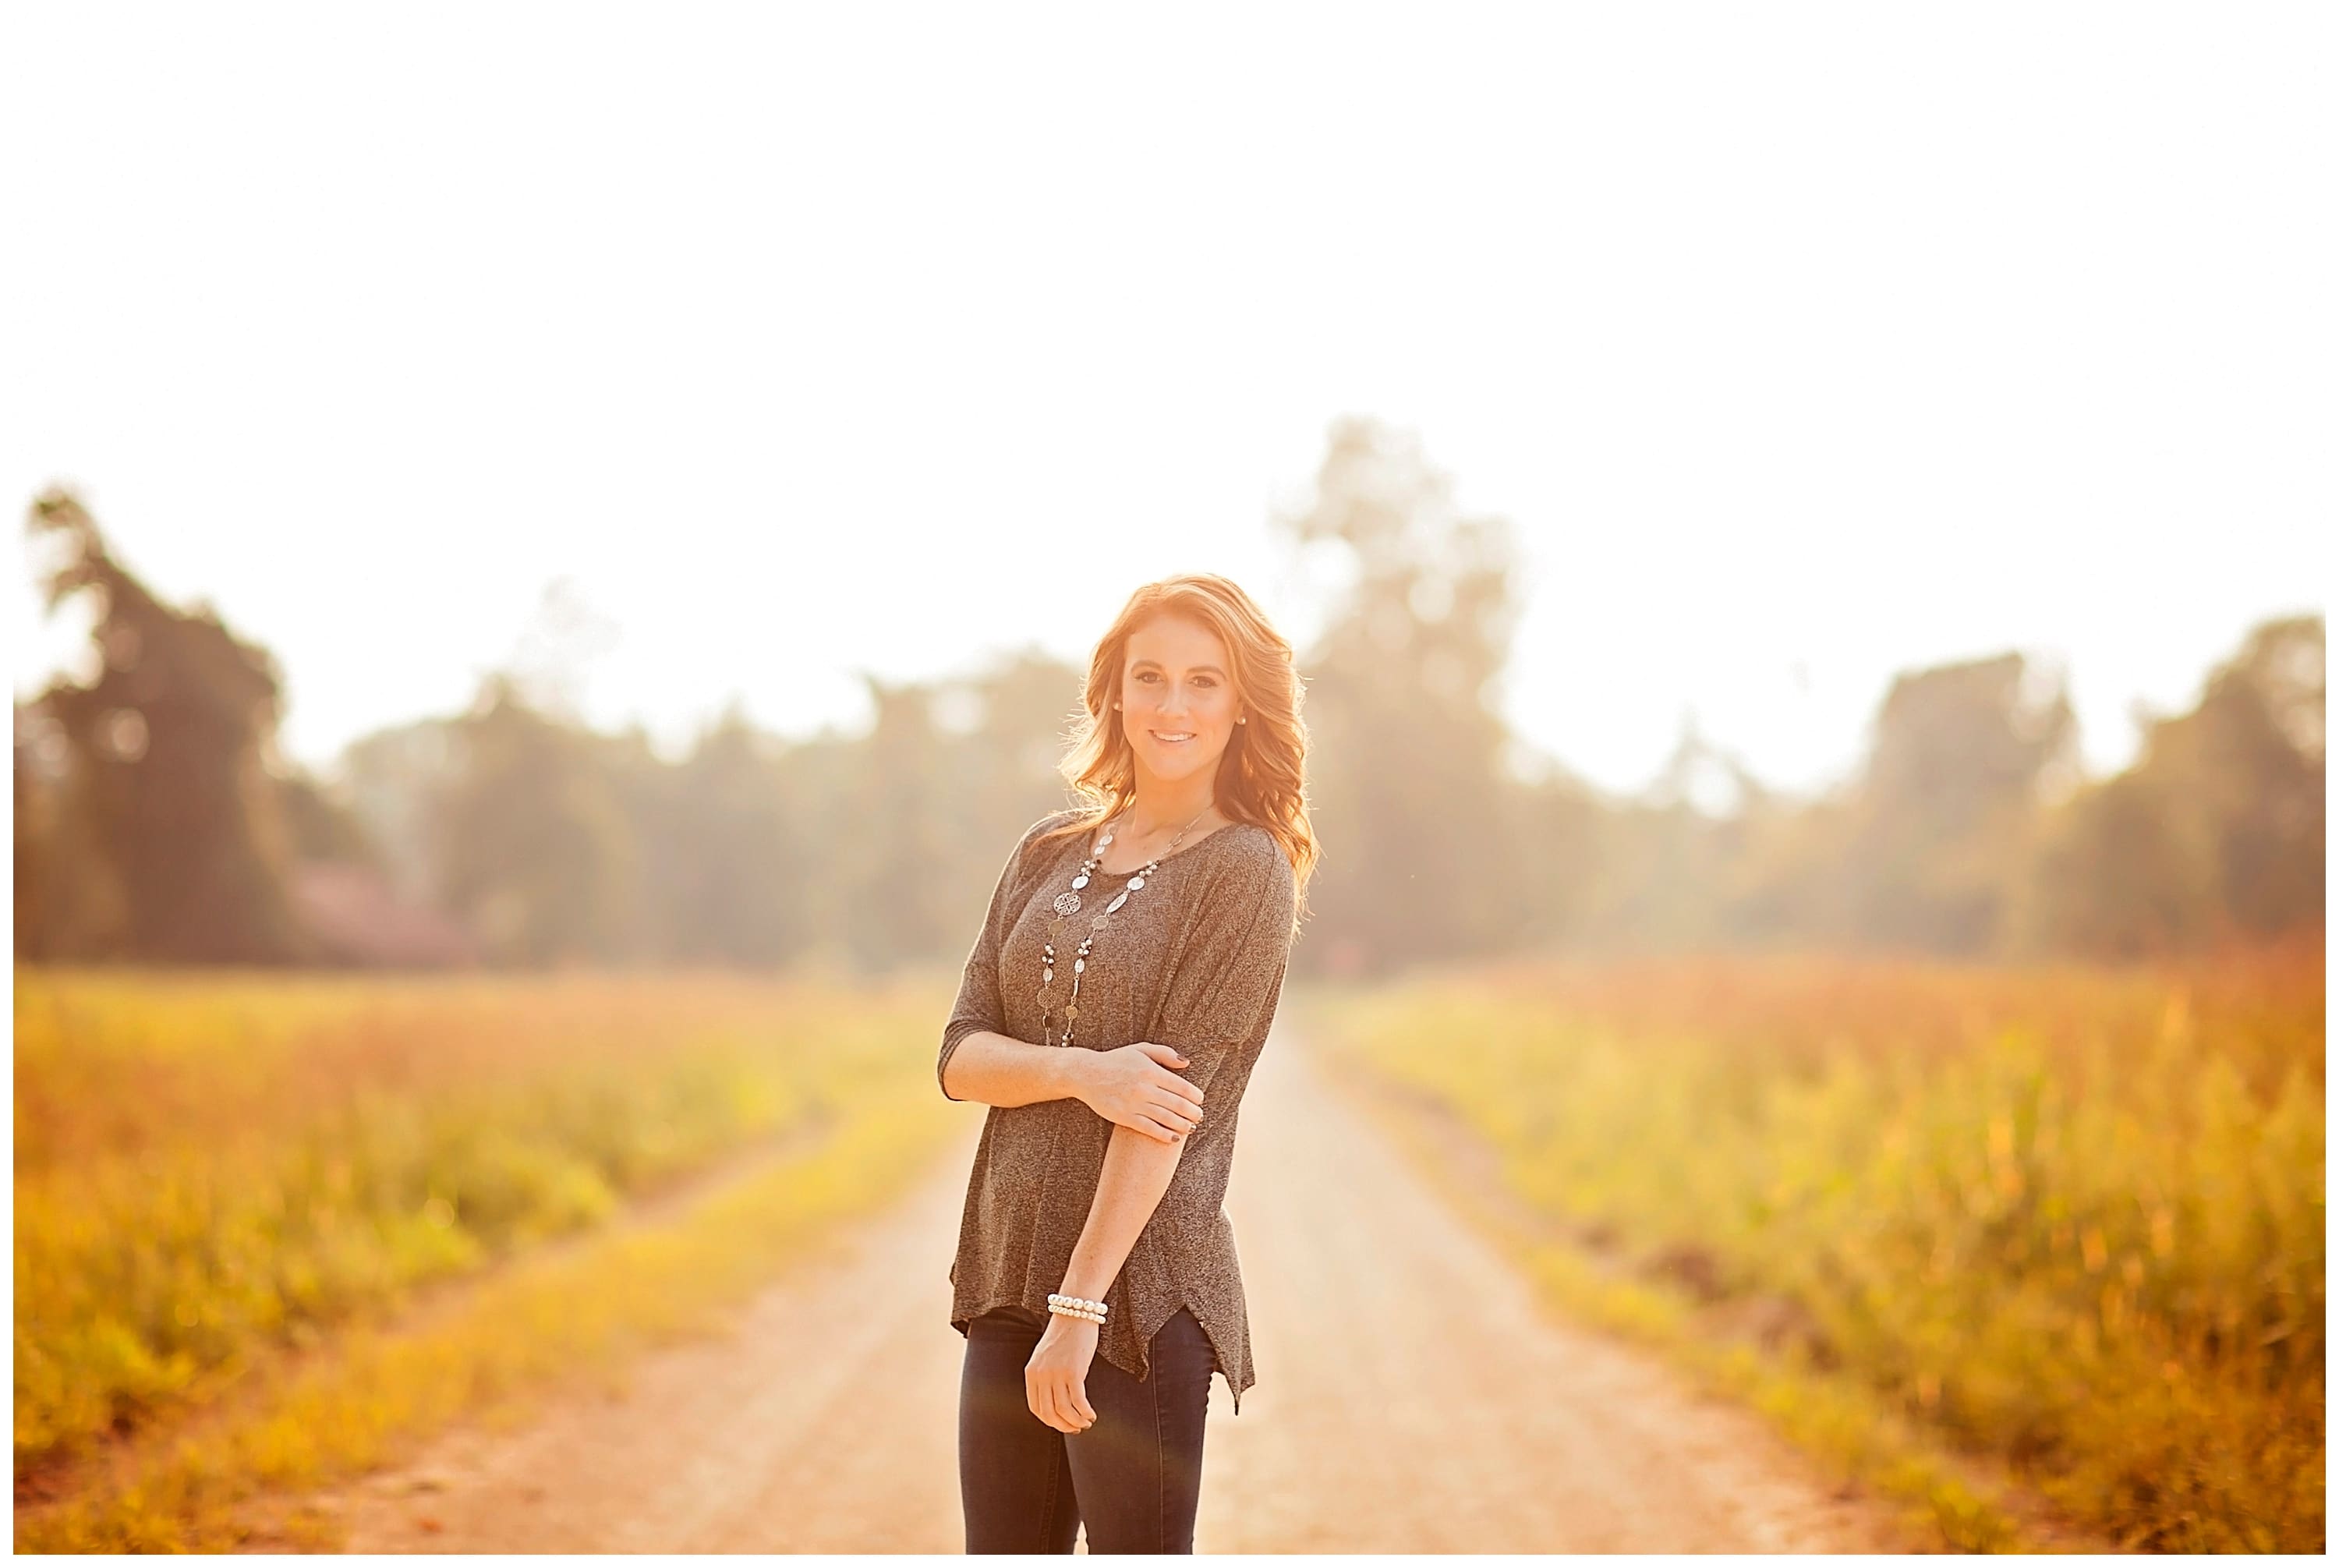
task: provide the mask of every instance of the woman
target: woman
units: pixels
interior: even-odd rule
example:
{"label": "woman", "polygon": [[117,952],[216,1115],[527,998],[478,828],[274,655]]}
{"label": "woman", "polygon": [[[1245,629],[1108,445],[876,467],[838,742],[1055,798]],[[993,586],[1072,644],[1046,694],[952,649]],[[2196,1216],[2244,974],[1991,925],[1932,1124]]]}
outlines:
{"label": "woman", "polygon": [[1086,721],[1062,771],[1090,805],[1052,814],[1026,829],[1002,872],[942,1040],[936,1072],[944,1095],[991,1105],[973,1164],[954,1264],[952,1324],[967,1337],[958,1429],[968,1552],[1071,1552],[1084,1524],[1091,1552],[1192,1552],[1209,1377],[1223,1375],[1235,1402],[1253,1381],[1245,1303],[1231,1225],[1221,1209],[1242,1094],[1274,1017],[1316,851],[1304,791],[1305,731],[1290,648],[1241,589],[1222,577],[1197,574],[1150,583],[1135,592],[1095,649],[1083,690]]}

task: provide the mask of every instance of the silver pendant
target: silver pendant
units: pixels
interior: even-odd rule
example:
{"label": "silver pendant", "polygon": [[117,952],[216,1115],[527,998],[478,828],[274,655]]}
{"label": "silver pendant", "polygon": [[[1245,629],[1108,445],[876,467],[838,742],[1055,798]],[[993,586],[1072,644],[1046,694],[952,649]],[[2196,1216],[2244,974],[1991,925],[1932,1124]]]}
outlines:
{"label": "silver pendant", "polygon": [[1081,900],[1079,892],[1068,891],[1058,895],[1051,905],[1057,914],[1066,917],[1075,913],[1081,908]]}

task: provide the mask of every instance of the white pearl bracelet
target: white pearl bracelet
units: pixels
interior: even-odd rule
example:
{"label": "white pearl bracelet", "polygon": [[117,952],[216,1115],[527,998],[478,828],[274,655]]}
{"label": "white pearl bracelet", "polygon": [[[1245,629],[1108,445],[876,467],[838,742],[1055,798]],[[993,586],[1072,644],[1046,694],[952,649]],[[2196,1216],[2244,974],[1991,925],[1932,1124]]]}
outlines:
{"label": "white pearl bracelet", "polygon": [[1108,1309],[1107,1303],[1052,1293],[1047,1297],[1051,1314],[1081,1318],[1100,1324],[1104,1322]]}

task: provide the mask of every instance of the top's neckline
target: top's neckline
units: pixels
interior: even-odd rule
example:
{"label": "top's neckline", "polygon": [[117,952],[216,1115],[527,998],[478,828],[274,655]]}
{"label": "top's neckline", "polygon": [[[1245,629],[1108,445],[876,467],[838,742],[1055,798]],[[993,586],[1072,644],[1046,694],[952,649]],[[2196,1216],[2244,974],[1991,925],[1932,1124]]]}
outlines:
{"label": "top's neckline", "polygon": [[[1156,870],[1169,862],[1193,853],[1208,843],[1247,824],[1239,820],[1215,829],[1153,863]],[[1132,878],[1144,870],[1144,865],[1118,871],[1109,870],[1100,864],[1091,874],[1100,878]],[[1079,861],[1085,861],[1093,845],[1095,829],[1091,829],[1087,837],[1077,843],[1081,852]]]}

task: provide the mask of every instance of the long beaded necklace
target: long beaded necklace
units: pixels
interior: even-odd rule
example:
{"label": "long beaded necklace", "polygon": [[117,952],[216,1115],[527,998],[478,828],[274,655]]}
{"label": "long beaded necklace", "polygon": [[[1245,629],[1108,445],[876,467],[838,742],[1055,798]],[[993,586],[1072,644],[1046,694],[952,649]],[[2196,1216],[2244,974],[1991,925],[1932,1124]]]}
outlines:
{"label": "long beaded necklace", "polygon": [[[1134,892],[1143,889],[1149,877],[1210,807],[1207,807],[1169,841],[1162,853],[1131,874],[1124,889],[1100,912],[1092,917],[1089,932],[1075,952],[1071,995],[1063,1010],[1063,1033],[1053,1044],[1071,1046],[1079,1011],[1077,1000],[1087,957],[1097,932],[1109,927],[1111,918]],[[1037,995],[1042,1006],[1042,1043],[1047,1043],[1047,1015],[1054,1010],[1053,971],[1056,963],[1053,938],[1061,934],[1067,919],[1082,909],[1080,890],[1086,887],[1114,836],[1109,824],[1072,878],[1070,890],[1058,895],[1051,903],[1056,917],[1048,924],[1049,939],[1043,946],[1042,981]]]}

